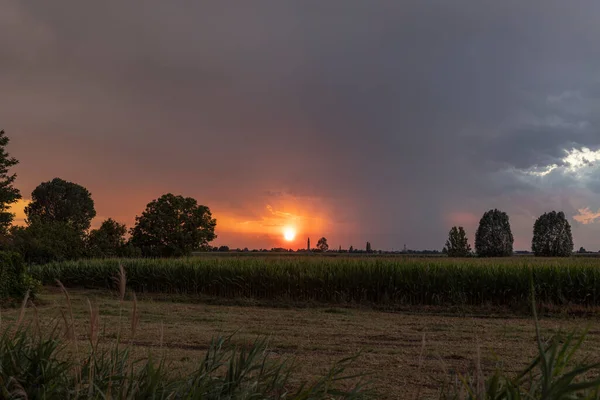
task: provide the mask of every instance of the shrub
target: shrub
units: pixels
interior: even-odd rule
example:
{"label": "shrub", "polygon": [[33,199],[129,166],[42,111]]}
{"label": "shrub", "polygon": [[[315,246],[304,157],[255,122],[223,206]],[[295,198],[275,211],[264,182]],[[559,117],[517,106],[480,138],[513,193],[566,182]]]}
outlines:
{"label": "shrub", "polygon": [[5,251],[0,251],[0,301],[14,300],[23,298],[29,290],[31,296],[35,295],[40,286],[40,282],[28,275],[25,269],[25,265],[22,258],[18,253]]}
{"label": "shrub", "polygon": [[11,231],[12,248],[23,256],[24,260],[30,264],[44,264],[53,261],[63,261],[81,258],[85,255],[85,242],[79,233],[66,224],[61,222],[39,222],[26,227],[13,227]]}

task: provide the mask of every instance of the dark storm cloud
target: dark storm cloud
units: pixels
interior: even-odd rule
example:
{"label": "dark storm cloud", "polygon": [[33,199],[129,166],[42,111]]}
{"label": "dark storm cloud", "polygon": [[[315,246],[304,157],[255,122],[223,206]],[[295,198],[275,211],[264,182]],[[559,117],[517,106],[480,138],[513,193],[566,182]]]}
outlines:
{"label": "dark storm cloud", "polygon": [[[135,197],[136,204],[121,212],[134,213],[147,202],[139,200],[166,190],[181,191],[241,215],[255,217],[274,194],[325,200],[332,221],[354,221],[358,231],[342,233],[356,244],[375,236],[380,247],[440,247],[448,228],[447,216],[454,212],[480,213],[490,207],[503,207],[519,216],[539,213],[556,204],[546,186],[519,177],[514,171],[562,163],[565,148],[598,147],[599,59],[598,49],[600,2],[579,0],[576,5],[559,1],[318,1],[196,2],[186,1],[104,2],[6,0],[0,7],[0,121],[14,139],[24,189],[29,190],[40,181],[62,173],[90,185],[110,215],[125,198]],[[567,188],[573,179],[561,175]]]}

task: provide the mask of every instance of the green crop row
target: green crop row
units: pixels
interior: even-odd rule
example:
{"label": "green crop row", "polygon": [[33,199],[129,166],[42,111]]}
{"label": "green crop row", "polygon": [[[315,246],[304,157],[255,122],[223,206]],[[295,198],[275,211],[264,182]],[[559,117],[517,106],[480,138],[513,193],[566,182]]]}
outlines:
{"label": "green crop row", "polygon": [[180,259],[143,259],[85,260],[56,263],[33,267],[31,273],[45,284],[52,284],[58,279],[67,287],[105,288],[114,287],[114,279],[121,264],[126,269],[129,287],[137,292],[146,292],[271,300],[311,301],[334,303],[367,303],[401,305],[527,305],[530,293],[530,277],[532,275],[538,301],[548,304],[600,305],[600,259],[587,258],[549,259],[518,257],[507,259],[450,259],[359,257],[320,257],[308,256],[286,257],[231,257],[205,256]]}

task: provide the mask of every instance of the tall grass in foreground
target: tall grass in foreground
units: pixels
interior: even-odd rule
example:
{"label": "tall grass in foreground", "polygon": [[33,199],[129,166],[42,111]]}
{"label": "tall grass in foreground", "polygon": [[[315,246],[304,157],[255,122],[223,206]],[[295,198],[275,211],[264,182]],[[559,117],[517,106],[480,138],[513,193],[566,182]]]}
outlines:
{"label": "tall grass in foreground", "polygon": [[541,303],[559,305],[565,304],[600,305],[600,259],[582,258],[560,259],[516,258],[504,259],[449,259],[362,257],[317,257],[313,256],[263,257],[243,257],[205,257],[170,259],[81,260],[32,267],[32,275],[46,284],[53,284],[57,278],[68,287],[107,288],[112,285],[112,278],[122,263],[129,277],[129,286],[137,292],[149,292],[282,301],[309,301],[333,303],[362,303],[400,305],[485,305],[529,306],[529,275],[533,274],[535,294]]}
{"label": "tall grass in foreground", "polygon": [[[345,359],[334,365],[328,373],[313,383],[290,386],[290,380],[295,368],[289,361],[274,360],[269,356],[267,341],[258,339],[248,347],[236,347],[229,338],[220,337],[212,340],[203,358],[198,360],[197,369],[191,375],[175,376],[163,359],[144,358],[134,359],[131,345],[123,342],[121,336],[124,325],[120,323],[116,340],[108,343],[98,334],[99,310],[89,303],[90,321],[86,346],[78,338],[69,295],[62,285],[68,312],[63,313],[62,323],[53,325],[50,330],[40,327],[36,311],[32,320],[25,322],[26,298],[17,321],[13,324],[0,326],[0,399],[208,399],[299,399],[361,399],[368,395],[360,382],[353,384],[357,377],[345,375],[345,369],[354,359]],[[131,313],[131,337],[135,336],[138,320],[137,301],[134,295]],[[121,270],[118,281],[120,288],[121,312],[125,312],[125,273]]]}
{"label": "tall grass in foreground", "polygon": [[486,378],[478,362],[475,374],[468,376],[459,376],[454,385],[444,386],[440,393],[440,400],[480,400],[495,399],[502,400],[539,399],[547,400],[572,399],[600,399],[600,381],[599,374],[600,362],[591,363],[583,362],[577,362],[575,357],[583,342],[587,332],[580,335],[573,333],[566,335],[553,335],[548,342],[544,342],[540,333],[536,310],[535,295],[531,295],[531,304],[536,330],[536,339],[538,350],[538,355],[525,369],[514,376],[510,376],[499,368]]}
{"label": "tall grass in foreground", "polygon": [[[66,289],[60,285],[66,297],[67,312],[63,314],[64,329],[56,325],[49,331],[40,327],[35,307],[33,320],[26,326],[25,315],[26,297],[17,320],[12,326],[0,325],[0,399],[258,399],[360,399],[368,396],[359,383],[344,391],[344,381],[357,377],[342,375],[351,358],[344,360],[334,366],[329,373],[312,384],[304,384],[296,390],[290,390],[288,382],[293,370],[289,364],[268,358],[266,341],[260,339],[247,348],[233,346],[227,337],[213,340],[195,372],[188,376],[172,377],[164,361],[147,358],[134,361],[131,346],[120,342],[122,324],[119,325],[117,339],[108,347],[100,346],[101,339],[98,334],[99,311],[89,303],[90,317],[87,346],[82,346],[77,339],[70,298]],[[443,385],[440,391],[439,399],[500,400],[529,399],[600,399],[599,363],[576,363],[576,352],[581,346],[586,335],[553,336],[548,342],[544,342],[540,333],[535,310],[535,297],[531,296],[539,355],[524,370],[512,377],[499,369],[486,377],[479,364],[472,376],[461,376],[451,385]],[[131,314],[131,333],[134,338],[139,318],[136,299],[133,295]],[[117,282],[120,292],[121,311],[125,310],[125,273],[121,269]]]}

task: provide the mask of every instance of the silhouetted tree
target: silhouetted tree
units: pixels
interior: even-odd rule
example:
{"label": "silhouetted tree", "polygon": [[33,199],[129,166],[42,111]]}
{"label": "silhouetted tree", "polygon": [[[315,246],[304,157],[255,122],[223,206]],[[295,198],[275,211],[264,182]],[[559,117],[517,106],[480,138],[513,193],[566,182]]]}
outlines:
{"label": "silhouetted tree", "polygon": [[372,253],[371,243],[370,242],[366,242],[366,252],[368,253]]}
{"label": "silhouetted tree", "polygon": [[322,252],[324,252],[328,251],[329,247],[327,241],[328,240],[324,237],[323,237],[319,239],[317,243],[317,249]]}
{"label": "silhouetted tree", "polygon": [[148,204],[142,215],[136,217],[136,225],[131,231],[131,241],[135,246],[140,248],[144,256],[162,256],[167,257],[188,255],[193,251],[197,250],[216,238],[215,232],[216,220],[212,216],[209,208],[203,205],[199,205],[195,199],[187,197],[173,195],[169,193],[164,195]]}
{"label": "silhouetted tree", "polygon": [[88,252],[89,256],[102,258],[107,257],[116,257],[124,255],[124,248],[126,244],[125,236],[127,232],[126,226],[117,222],[110,218],[101,223],[100,228],[92,230],[88,237]]}
{"label": "silhouetted tree", "polygon": [[495,209],[488,211],[482,216],[476,233],[475,246],[478,256],[483,257],[501,257],[513,255],[513,243],[514,241],[510,226],[508,215],[504,212]]}
{"label": "silhouetted tree", "polygon": [[453,226],[449,232],[448,238],[445,245],[444,252],[450,257],[465,257],[469,256],[471,252],[471,248],[468,241],[465,231],[463,227],[459,227]]}
{"label": "silhouetted tree", "polygon": [[92,198],[90,192],[83,186],[57,178],[51,181],[40,184],[32,193],[32,202],[24,209],[27,216],[28,224],[60,222],[65,224],[73,229],[81,235],[90,227],[91,221],[96,215]]}
{"label": "silhouetted tree", "polygon": [[354,250],[353,246],[350,246],[349,249],[349,253],[355,252],[354,251]]}
{"label": "silhouetted tree", "polygon": [[21,197],[20,191],[12,186],[16,178],[16,174],[9,174],[10,168],[18,164],[18,160],[10,156],[6,151],[6,147],[9,143],[9,139],[3,130],[0,130],[0,235],[6,235],[11,224],[14,218],[14,214],[8,211],[11,205],[17,202]]}
{"label": "silhouetted tree", "polygon": [[218,248],[219,253],[220,252],[229,252],[230,250],[228,246],[224,245],[223,245]]}
{"label": "silhouetted tree", "polygon": [[25,227],[12,227],[10,231],[11,242],[14,249],[21,254],[23,258],[27,263],[42,264],[54,261],[62,261],[78,259],[85,256],[85,244],[84,239],[81,234],[65,222],[55,221],[40,221]]}
{"label": "silhouetted tree", "polygon": [[582,253],[587,253],[587,251],[584,247],[580,247],[579,251],[578,249],[578,253],[584,254]]}
{"label": "silhouetted tree", "polygon": [[552,211],[544,214],[537,219],[534,225],[534,229],[532,243],[532,250],[536,256],[559,257],[567,257],[571,255],[574,245],[570,225],[563,212]]}

